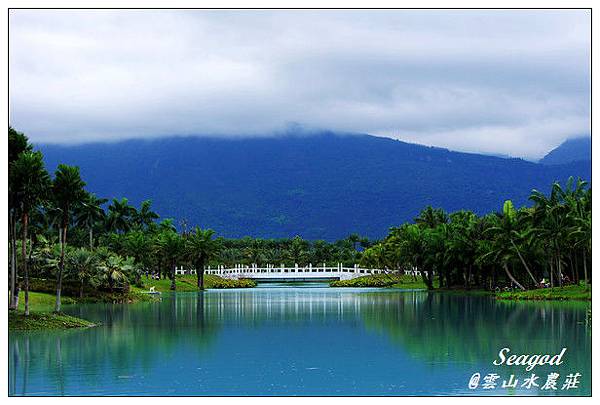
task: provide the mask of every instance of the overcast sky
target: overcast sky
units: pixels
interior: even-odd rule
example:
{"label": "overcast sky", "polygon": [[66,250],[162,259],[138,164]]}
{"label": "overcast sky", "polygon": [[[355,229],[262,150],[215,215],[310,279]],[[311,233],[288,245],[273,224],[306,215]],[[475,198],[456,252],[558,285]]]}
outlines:
{"label": "overcast sky", "polygon": [[568,137],[589,133],[590,17],[587,11],[294,11],[110,11],[10,10],[10,123],[36,142],[69,143],[171,135],[261,136],[280,133],[294,123],[307,127],[373,134],[457,150],[502,154],[537,159]]}

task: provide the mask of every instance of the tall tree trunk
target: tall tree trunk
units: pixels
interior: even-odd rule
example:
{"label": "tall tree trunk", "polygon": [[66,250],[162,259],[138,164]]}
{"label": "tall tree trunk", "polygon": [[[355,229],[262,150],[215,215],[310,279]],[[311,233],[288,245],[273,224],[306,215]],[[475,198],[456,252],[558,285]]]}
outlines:
{"label": "tall tree trunk", "polygon": [[527,272],[533,281],[534,285],[537,286],[538,282],[535,278],[524,259],[518,248],[512,239],[510,239],[511,243],[515,249],[521,262],[525,268]]}
{"label": "tall tree trunk", "polygon": [[61,300],[62,282],[64,267],[65,245],[66,245],[67,225],[65,224],[62,229],[61,242],[61,246],[59,266],[57,278],[57,288],[56,293],[55,312],[60,312],[61,308]]}
{"label": "tall tree trunk", "polygon": [[93,228],[91,225],[89,228],[89,241],[90,249],[93,249]]}
{"label": "tall tree trunk", "polygon": [[431,271],[425,271],[422,266],[417,266],[417,269],[420,269],[422,278],[427,287],[428,290],[432,290],[433,288],[432,278]]}
{"label": "tall tree trunk", "polygon": [[28,214],[25,210],[22,215],[22,258],[24,274],[24,287],[25,289],[24,294],[24,298],[25,316],[29,316],[29,278],[28,267],[27,252]]}
{"label": "tall tree trunk", "polygon": [[588,283],[588,279],[587,264],[587,260],[585,248],[583,250],[583,257],[584,275],[584,281],[587,288]]}
{"label": "tall tree trunk", "polygon": [[571,281],[575,283],[577,282],[576,275],[575,267],[573,264],[573,257],[572,250],[570,250],[568,255],[572,278]]}
{"label": "tall tree trunk", "polygon": [[562,277],[562,265],[561,263],[560,252],[557,252],[557,270],[559,282],[559,287],[561,287],[563,286]]}
{"label": "tall tree trunk", "polygon": [[196,263],[195,268],[196,266],[197,280],[197,286],[199,290],[203,290],[204,288],[204,262],[205,261],[201,260]]}
{"label": "tall tree trunk", "polygon": [[17,266],[16,243],[16,223],[15,214],[12,209],[9,213],[9,226],[10,248],[9,257],[10,255],[10,269],[11,273],[10,277],[10,292],[11,292],[9,309],[16,310],[18,307]]}
{"label": "tall tree trunk", "polygon": [[554,287],[554,259],[551,258],[550,261],[550,286],[553,287]]}
{"label": "tall tree trunk", "polygon": [[171,280],[171,284],[170,288],[173,292],[174,291],[176,290],[176,286],[175,267],[175,261],[172,261],[171,266],[171,276],[172,276]]}
{"label": "tall tree trunk", "polygon": [[471,285],[472,267],[472,266],[473,265],[469,264],[467,276],[465,281],[466,283],[466,289],[470,290]]}
{"label": "tall tree trunk", "polygon": [[526,290],[514,277],[509,270],[508,267],[507,263],[505,262],[503,265],[505,272],[511,281],[516,285],[522,290]]}

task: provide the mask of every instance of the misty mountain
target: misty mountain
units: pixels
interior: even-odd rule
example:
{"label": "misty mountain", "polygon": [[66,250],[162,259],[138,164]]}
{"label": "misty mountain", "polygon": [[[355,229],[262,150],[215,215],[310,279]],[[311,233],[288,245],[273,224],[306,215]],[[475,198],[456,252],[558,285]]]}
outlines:
{"label": "misty mountain", "polygon": [[540,160],[540,163],[549,165],[570,163],[577,161],[587,161],[591,162],[592,151],[591,146],[591,137],[582,137],[580,138],[568,139],[556,148],[549,152],[545,157]]}
{"label": "misty mountain", "polygon": [[37,145],[44,153],[48,169],[53,172],[59,162],[79,166],[88,190],[106,198],[126,197],[137,206],[145,199],[151,199],[155,210],[163,217],[173,217],[177,223],[184,218],[190,226],[198,225],[215,229],[220,235],[231,237],[253,236],[282,237],[298,235],[311,239],[338,239],[354,232],[371,237],[382,237],[389,228],[411,220],[428,204],[448,210],[470,209],[480,214],[501,210],[504,199],[512,199],[517,206],[528,204],[528,196],[533,188],[547,191],[554,180],[563,181],[571,175],[591,179],[591,168],[588,161],[549,166],[528,161],[456,152],[367,135],[340,135],[324,132],[311,136],[286,136],[267,138],[228,139],[199,137],[176,137],[151,140],[130,140],[114,143],[96,143],[73,146]]}

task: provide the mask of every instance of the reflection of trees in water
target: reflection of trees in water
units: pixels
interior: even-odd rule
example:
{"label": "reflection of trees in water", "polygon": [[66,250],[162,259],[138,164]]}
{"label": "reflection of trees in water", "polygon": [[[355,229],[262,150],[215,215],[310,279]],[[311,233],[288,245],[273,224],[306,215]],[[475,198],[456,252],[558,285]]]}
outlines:
{"label": "reflection of trees in water", "polygon": [[[86,385],[93,386],[102,382],[107,374],[115,379],[141,371],[146,372],[159,365],[162,357],[183,349],[191,356],[203,354],[216,337],[217,331],[216,325],[207,322],[203,300],[194,297],[167,299],[165,303],[142,303],[134,305],[87,305],[77,309],[72,309],[70,313],[84,318],[103,322],[102,326],[84,330],[52,331],[29,333],[12,333],[9,340],[10,370],[10,394],[21,395],[28,392],[27,379],[34,375],[46,385],[50,393],[63,394],[66,386],[82,380]],[[73,367],[81,367],[80,373],[73,374]],[[72,376],[70,382],[66,376]]]}
{"label": "reflection of trees in water", "polygon": [[361,312],[364,307],[372,305],[376,302],[369,293],[319,288],[265,288],[252,290],[235,290],[223,292],[209,292],[205,298],[205,304],[210,322],[225,323],[253,324],[258,325],[269,322],[310,323],[345,323],[352,322],[361,323]]}
{"label": "reflection of trees in water", "polygon": [[512,352],[517,354],[526,353],[559,353],[562,347],[567,347],[564,364],[561,368],[566,372],[582,372],[584,384],[589,386],[591,374],[591,340],[588,327],[585,322],[587,303],[541,302],[516,302],[495,300],[489,297],[459,296],[437,293],[415,292],[398,295],[374,294],[371,298],[378,302],[374,305],[365,306],[362,313],[365,326],[369,329],[385,335],[406,350],[409,355],[424,361],[432,367],[455,367],[458,362],[470,369],[475,365],[482,367],[481,372],[499,371],[492,363],[501,347],[510,347]]}
{"label": "reflection of trees in water", "polygon": [[361,291],[311,288],[266,288],[251,290],[211,291],[202,293],[165,294],[162,303],[142,303],[134,305],[90,305],[73,308],[69,313],[83,318],[103,322],[102,326],[93,329],[23,334],[11,332],[9,342],[9,393],[16,395],[31,393],[29,382],[35,382],[35,389],[51,393],[69,393],[69,387],[80,385],[105,389],[107,375],[116,382],[120,376],[149,371],[161,365],[161,359],[172,354],[186,353],[186,362],[204,354],[217,337],[218,331],[231,326],[255,327],[272,324],[282,327],[307,324],[326,324],[334,328],[336,323],[366,327],[369,331],[388,337],[410,355],[433,368],[461,366],[470,371],[476,366],[481,373],[493,371],[492,362],[500,348],[507,346],[519,353],[557,352],[564,346],[569,349],[565,357],[569,372],[582,372],[585,385],[589,387],[591,339],[585,321],[587,304],[541,302],[529,303],[496,301],[487,297],[467,297],[425,292]]}

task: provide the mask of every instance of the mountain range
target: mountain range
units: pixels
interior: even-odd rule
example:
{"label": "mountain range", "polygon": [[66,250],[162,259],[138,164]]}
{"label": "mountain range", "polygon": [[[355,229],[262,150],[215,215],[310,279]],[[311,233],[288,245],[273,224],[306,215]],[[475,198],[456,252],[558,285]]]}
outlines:
{"label": "mountain range", "polygon": [[258,138],[173,137],[150,140],[129,140],[112,143],[93,143],[71,146],[46,144],[37,146],[44,154],[48,170],[53,172],[59,163],[79,166],[88,190],[106,198],[126,197],[136,206],[145,199],[152,200],[154,209],[163,217],[173,217],[178,225],[184,218],[189,226],[210,227],[225,237],[288,237],[298,235],[308,239],[335,240],[354,232],[375,238],[384,236],[390,227],[412,220],[427,204],[450,211],[468,209],[480,214],[501,210],[504,201],[511,198],[517,206],[526,205],[532,188],[548,191],[553,180],[564,181],[570,176],[591,180],[591,160],[575,160],[560,164],[555,158],[560,151],[554,151],[540,163],[516,159],[457,152],[368,135],[342,135],[325,131],[308,136],[292,135]]}
{"label": "mountain range", "polygon": [[569,139],[564,142],[556,148],[549,152],[545,157],[540,160],[540,163],[549,165],[570,163],[577,161],[591,161],[592,146],[591,145],[591,137],[581,137]]}

